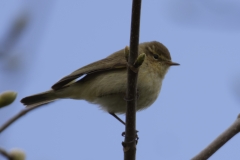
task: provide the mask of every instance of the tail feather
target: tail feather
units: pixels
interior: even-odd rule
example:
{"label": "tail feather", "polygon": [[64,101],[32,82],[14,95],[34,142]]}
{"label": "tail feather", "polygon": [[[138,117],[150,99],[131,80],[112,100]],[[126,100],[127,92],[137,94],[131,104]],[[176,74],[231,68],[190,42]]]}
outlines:
{"label": "tail feather", "polygon": [[54,93],[55,92],[51,90],[46,92],[41,93],[26,97],[21,100],[21,104],[22,102],[25,106],[26,104],[26,107],[38,106],[52,102],[57,99]]}

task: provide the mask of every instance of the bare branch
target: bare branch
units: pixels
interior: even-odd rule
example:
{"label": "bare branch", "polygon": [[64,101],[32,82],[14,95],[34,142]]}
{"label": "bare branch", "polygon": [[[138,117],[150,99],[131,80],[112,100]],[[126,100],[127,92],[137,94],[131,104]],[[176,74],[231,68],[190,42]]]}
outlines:
{"label": "bare branch", "polygon": [[0,133],[3,131],[14,122],[24,115],[33,110],[43,105],[38,105],[40,106],[35,106],[26,108],[21,111],[18,113],[13,117],[3,124],[0,128]]}
{"label": "bare branch", "polygon": [[136,121],[137,91],[137,80],[138,72],[132,70],[131,68],[136,68],[133,66],[138,56],[139,35],[140,25],[141,0],[133,0],[132,7],[132,18],[131,25],[130,46],[130,55],[128,59],[129,66],[132,66],[128,68],[128,76],[127,93],[126,97],[127,101],[126,123],[125,133],[126,133],[125,139],[123,143],[122,144],[124,148],[124,159],[127,160],[135,160],[136,156]]}
{"label": "bare branch", "polygon": [[10,154],[6,151],[4,149],[0,148],[0,154],[4,156],[6,159],[11,160],[12,160],[12,158]]}
{"label": "bare branch", "polygon": [[239,114],[235,122],[226,130],[210,144],[206,148],[193,158],[191,159],[194,160],[200,160],[207,159],[211,156],[227,142],[238,133],[240,132],[240,114]]}

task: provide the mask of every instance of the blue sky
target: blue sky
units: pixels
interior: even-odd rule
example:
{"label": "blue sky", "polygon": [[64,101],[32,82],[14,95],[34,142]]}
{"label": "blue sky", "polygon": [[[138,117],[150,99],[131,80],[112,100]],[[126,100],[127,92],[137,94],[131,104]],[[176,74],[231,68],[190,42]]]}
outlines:
{"label": "blue sky", "polygon": [[[172,1],[142,1],[141,25],[140,30],[140,42],[156,40],[161,42],[168,47],[173,61],[181,64],[180,66],[171,68],[165,78],[160,95],[154,104],[146,110],[137,113],[137,127],[140,139],[137,148],[137,160],[154,159],[174,160],[179,159],[189,159],[196,155],[229,126],[236,118],[239,113],[240,81],[239,45],[240,39],[240,2],[235,0],[209,1],[170,0]],[[0,47],[13,21],[24,13],[29,16],[27,28],[17,42],[12,47],[8,57],[0,61],[0,84],[0,91],[9,90],[16,90],[18,94],[17,100],[10,106],[0,110],[0,122],[2,123],[25,107],[18,101],[26,96],[47,90],[57,81],[64,76],[85,65],[105,57],[129,44],[130,33],[131,1],[79,1],[75,0],[69,1],[42,1],[13,0],[9,1],[0,1]],[[61,100],[40,108],[30,113],[15,123],[0,135],[1,146],[9,150],[16,147],[25,150],[28,160],[77,159],[91,160],[96,159],[123,159],[123,153],[121,143],[124,139],[121,134],[125,127],[114,119],[114,118],[100,110],[97,106],[84,101],[68,100]],[[240,159],[239,149],[240,138],[238,134],[209,159],[211,160]]]}

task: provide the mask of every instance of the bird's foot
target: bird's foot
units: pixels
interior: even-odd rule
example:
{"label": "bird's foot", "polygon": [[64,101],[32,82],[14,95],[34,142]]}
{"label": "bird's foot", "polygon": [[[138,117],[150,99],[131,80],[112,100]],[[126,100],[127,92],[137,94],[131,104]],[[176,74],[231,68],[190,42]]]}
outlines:
{"label": "bird's foot", "polygon": [[[136,134],[135,137],[136,145],[138,142],[139,138],[137,133],[140,131],[136,130]],[[122,132],[122,136],[125,137],[126,135],[126,133],[124,132]]]}

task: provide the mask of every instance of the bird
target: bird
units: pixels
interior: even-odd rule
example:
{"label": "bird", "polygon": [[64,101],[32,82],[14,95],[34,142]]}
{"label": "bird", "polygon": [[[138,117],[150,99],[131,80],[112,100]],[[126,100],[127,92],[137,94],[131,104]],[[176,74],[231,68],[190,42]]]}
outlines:
{"label": "bird", "polygon": [[[25,97],[20,101],[27,107],[32,107],[47,104],[60,99],[70,99],[85,100],[93,104],[97,104],[101,109],[107,112],[116,118],[122,123],[125,124],[116,114],[122,114],[126,113],[126,101],[125,97],[127,88],[127,68],[128,64],[126,57],[125,50],[121,49],[105,58],[78,69],[61,79],[52,86],[50,90],[40,93]],[[176,66],[180,64],[172,62],[169,50],[161,43],[157,41],[140,43],[138,47],[139,54],[143,53],[145,54],[145,58],[141,66],[139,67],[137,85],[137,101],[136,112],[147,108],[153,104],[157,98],[160,92],[163,80],[170,66]]]}

